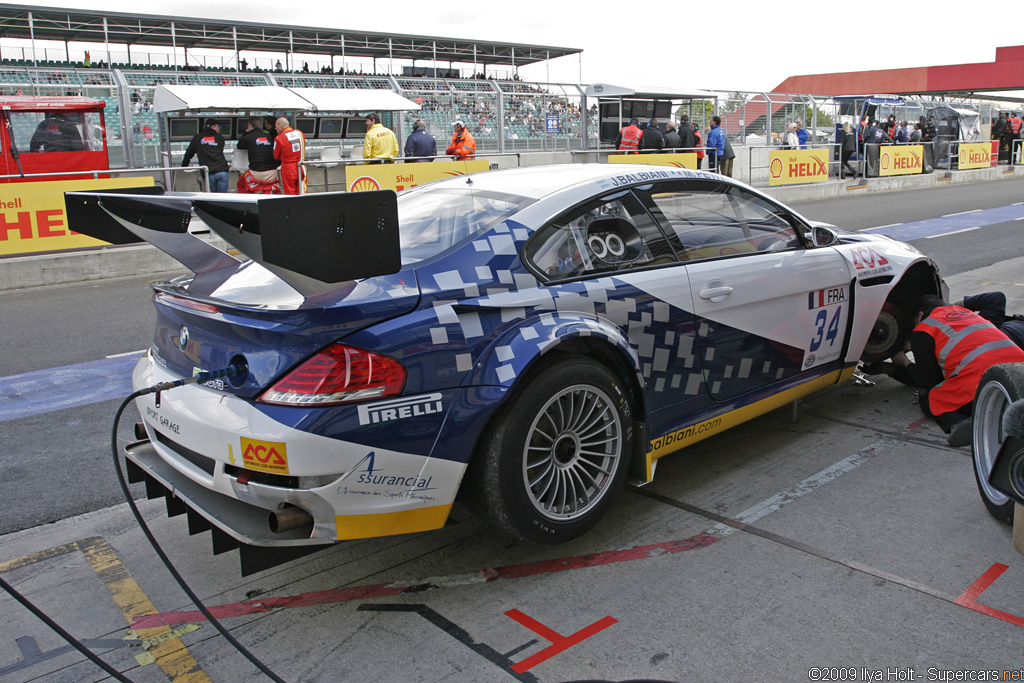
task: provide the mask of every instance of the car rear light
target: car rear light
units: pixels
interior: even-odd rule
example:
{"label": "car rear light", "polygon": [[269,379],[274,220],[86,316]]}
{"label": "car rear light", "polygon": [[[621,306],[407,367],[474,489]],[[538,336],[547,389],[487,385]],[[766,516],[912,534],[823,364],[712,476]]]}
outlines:
{"label": "car rear light", "polygon": [[260,402],[289,405],[329,405],[398,395],[403,388],[406,376],[405,368],[395,359],[373,352],[334,343],[307,360],[275,384],[260,397]]}

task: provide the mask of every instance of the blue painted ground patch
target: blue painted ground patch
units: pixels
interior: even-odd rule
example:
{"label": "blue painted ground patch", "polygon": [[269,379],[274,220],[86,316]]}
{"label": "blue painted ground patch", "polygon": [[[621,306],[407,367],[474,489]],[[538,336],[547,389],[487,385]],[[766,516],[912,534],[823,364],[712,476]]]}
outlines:
{"label": "blue painted ground patch", "polygon": [[143,354],[135,354],[24,373],[0,378],[0,422],[17,419],[124,397],[131,393],[131,371]]}
{"label": "blue painted ground patch", "polygon": [[1008,222],[1024,218],[1024,203],[970,212],[914,222],[865,229],[860,232],[882,234],[904,242],[926,238],[936,237],[973,228]]}

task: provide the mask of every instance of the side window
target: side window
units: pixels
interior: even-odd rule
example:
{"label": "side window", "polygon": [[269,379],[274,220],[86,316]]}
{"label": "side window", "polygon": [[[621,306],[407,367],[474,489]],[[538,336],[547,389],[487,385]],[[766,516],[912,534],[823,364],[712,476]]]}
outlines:
{"label": "side window", "polygon": [[679,181],[652,185],[639,192],[668,231],[672,244],[684,261],[741,254],[802,248],[802,244],[788,218],[785,210],[739,187],[712,181]]}
{"label": "side window", "polygon": [[526,260],[547,279],[554,280],[600,273],[616,272],[646,265],[676,261],[676,256],[655,222],[637,199],[629,192],[622,192],[584,205],[560,217],[539,231],[527,247]]}

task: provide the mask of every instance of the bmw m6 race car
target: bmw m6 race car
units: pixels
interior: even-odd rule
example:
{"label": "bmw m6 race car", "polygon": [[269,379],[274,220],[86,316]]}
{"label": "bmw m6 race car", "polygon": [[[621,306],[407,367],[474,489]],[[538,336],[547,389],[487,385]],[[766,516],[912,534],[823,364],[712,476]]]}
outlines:
{"label": "bmw m6 race car", "polygon": [[[859,360],[889,358],[907,338],[910,305],[922,294],[946,294],[935,264],[915,248],[882,236],[851,233],[811,222],[744,184],[707,172],[598,164],[524,168],[461,176],[404,191],[277,197],[68,193],[71,227],[116,243],[146,239],[181,260],[194,274],[152,284],[157,323],[152,345],[133,373],[136,389],[231,365],[244,370],[239,376],[138,398],[145,432],[125,450],[131,477],[166,498],[169,514],[187,513],[190,532],[213,530],[215,551],[240,547],[245,574],[342,540],[424,531],[443,526],[456,499],[502,531],[536,542],[555,543],[578,537],[601,520],[624,482],[650,482],[659,458],[823,388],[849,380]],[[192,212],[249,259],[241,260],[187,233]]]}

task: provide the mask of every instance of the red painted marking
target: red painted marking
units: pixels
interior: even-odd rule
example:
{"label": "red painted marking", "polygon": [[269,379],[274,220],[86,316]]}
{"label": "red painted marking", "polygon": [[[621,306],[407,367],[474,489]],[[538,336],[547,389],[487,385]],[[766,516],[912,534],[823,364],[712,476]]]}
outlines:
{"label": "red painted marking", "polygon": [[914,422],[907,426],[906,430],[911,430],[916,429],[929,422],[931,419],[927,417],[924,417],[915,422]]}
{"label": "red painted marking", "polygon": [[532,618],[516,609],[512,609],[504,614],[551,642],[551,646],[514,665],[512,669],[518,673],[523,673],[575,645],[618,622],[612,616],[607,616],[577,632],[568,636],[563,636]]}
{"label": "red painted marking", "polygon": [[1009,567],[1000,563],[995,563],[976,581],[956,599],[955,603],[978,612],[1024,628],[1024,618],[975,602],[983,592],[989,588]]}
{"label": "red painted marking", "polygon": [[[441,583],[446,587],[478,583],[481,576],[488,582],[504,579],[512,579],[649,558],[707,547],[721,539],[704,532],[686,539],[574,557],[486,569],[476,573],[447,577]],[[301,607],[384,597],[438,588],[436,583],[421,583],[413,585],[380,584],[312,592],[291,596],[263,598],[211,607],[210,612],[217,618],[235,617],[264,612],[275,609]],[[168,612],[137,617],[132,624],[133,628],[147,628],[166,625],[177,625],[205,621],[203,614],[197,610]]]}

